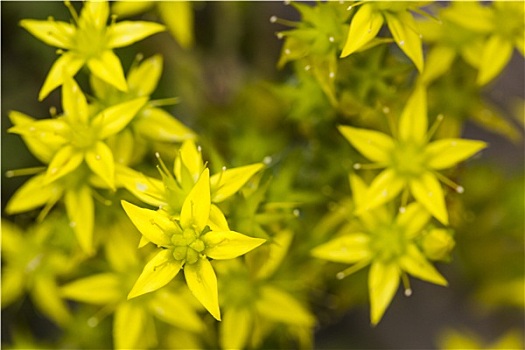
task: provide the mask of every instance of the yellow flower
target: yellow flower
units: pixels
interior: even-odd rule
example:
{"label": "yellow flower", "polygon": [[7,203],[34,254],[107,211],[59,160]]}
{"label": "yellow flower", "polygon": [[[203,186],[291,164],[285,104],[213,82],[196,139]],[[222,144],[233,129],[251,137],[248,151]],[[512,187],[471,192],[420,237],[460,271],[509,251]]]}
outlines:
{"label": "yellow flower", "polygon": [[62,55],[52,66],[39,94],[39,100],[43,99],[53,90],[64,83],[66,77],[72,77],[79,71],[82,66],[87,65],[91,73],[122,91],[127,91],[127,85],[119,58],[113,53],[112,49],[126,46],[141,40],[151,35],[164,30],[164,26],[156,23],[139,21],[127,21],[116,23],[106,26],[109,15],[109,5],[107,1],[86,1],[79,17],[68,0],[64,2],[70,10],[75,23],[72,24],[52,19],[46,20],[39,20],[25,19],[21,21],[20,25],[36,37],[51,46],[59,48]]}
{"label": "yellow flower", "polygon": [[[348,141],[362,154],[367,158],[377,163],[372,166],[379,168],[385,168],[374,180],[368,189],[366,199],[357,203],[360,212],[377,207],[393,199],[404,190],[403,205],[406,200],[409,190],[415,199],[420,203],[436,218],[444,224],[448,224],[448,214],[446,209],[443,191],[439,183],[438,178],[454,187],[458,192],[462,192],[463,188],[454,184],[437,171],[449,168],[470,157],[486,147],[486,143],[481,141],[460,139],[442,139],[430,142],[427,135],[427,111],[426,92],[423,87],[418,87],[410,98],[399,120],[398,131],[398,138],[393,138],[378,131],[362,129],[346,126],[340,126],[339,130]],[[356,170],[364,166],[360,164],[354,164]]]}
{"label": "yellow flower", "polygon": [[162,248],[147,264],[127,298],[133,298],[158,289],[170,282],[183,267],[186,281],[189,288],[202,305],[219,321],[221,317],[219,307],[216,276],[213,268],[208,258],[219,260],[226,259],[232,259],[246,253],[264,243],[264,239],[254,238],[229,230],[223,216],[220,226],[209,220],[212,216],[223,214],[214,210],[211,204],[209,170],[205,169],[184,201],[180,214],[180,218],[167,217],[162,212],[141,208],[124,201],[122,203],[124,209],[134,224],[145,238]]}

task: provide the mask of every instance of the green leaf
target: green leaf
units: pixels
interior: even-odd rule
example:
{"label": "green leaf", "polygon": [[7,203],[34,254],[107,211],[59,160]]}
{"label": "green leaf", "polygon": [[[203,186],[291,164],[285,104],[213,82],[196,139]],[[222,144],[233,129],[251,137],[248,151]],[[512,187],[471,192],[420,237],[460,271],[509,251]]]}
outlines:
{"label": "green leaf", "polygon": [[122,206],[130,219],[140,232],[150,241],[161,247],[165,247],[171,245],[171,234],[177,232],[178,226],[168,218],[158,212],[148,209],[142,208],[125,201],[121,201]]}
{"label": "green leaf", "polygon": [[373,161],[381,163],[386,163],[390,160],[392,151],[394,147],[394,140],[389,136],[383,133],[377,131],[365,129],[356,128],[348,126],[339,126],[338,129],[347,140],[362,154],[367,158]]}
{"label": "green leaf", "polygon": [[101,127],[98,135],[99,139],[104,139],[119,132],[124,129],[146,103],[148,100],[147,96],[118,104],[105,109],[96,115],[93,120],[92,125]]}
{"label": "green leaf", "polygon": [[378,207],[396,197],[406,185],[406,180],[400,177],[395,170],[389,168],[384,170],[375,178],[366,192],[365,201],[363,202],[356,203],[357,209],[356,214],[358,215],[367,210],[370,210]]}
{"label": "green leaf", "polygon": [[285,292],[269,285],[266,285],[260,288],[260,296],[256,299],[255,307],[262,316],[276,322],[282,322],[286,324],[301,326],[312,327],[315,322],[315,317],[292,296]]}
{"label": "green leaf", "polygon": [[444,277],[428,262],[424,256],[414,244],[410,244],[407,248],[406,252],[403,256],[399,258],[399,264],[402,269],[406,271],[410,274],[416,277],[429,282],[444,286],[448,284]]}
{"label": "green leaf", "polygon": [[25,19],[20,21],[20,25],[34,36],[48,45],[64,49],[70,49],[74,46],[72,40],[76,30],[75,26],[62,21],[38,20]]}
{"label": "green leaf", "polygon": [[65,118],[74,123],[78,123],[87,124],[89,116],[89,113],[87,101],[83,93],[78,85],[72,77],[66,77],[64,81],[62,88],[62,104]]}
{"label": "green leaf", "polygon": [[509,40],[499,35],[493,34],[487,41],[484,46],[483,51],[481,54],[481,58],[477,80],[477,85],[485,85],[500,73],[511,59],[513,50],[513,45]]}
{"label": "green leaf", "polygon": [[222,349],[245,349],[253,326],[253,321],[252,310],[246,307],[239,308],[231,307],[224,314],[219,329],[220,333],[219,337],[220,344]]}
{"label": "green leaf", "polygon": [[210,190],[209,169],[206,168],[202,173],[200,177],[186,198],[183,204],[180,216],[180,223],[183,229],[195,227],[195,231],[199,233],[203,231],[208,222],[210,211],[211,202],[210,197]]}
{"label": "green leaf", "polygon": [[66,191],[64,199],[67,213],[70,223],[74,230],[78,241],[83,251],[90,255],[94,253],[93,240],[94,214],[94,205],[90,187],[86,185],[79,188]]}
{"label": "green leaf", "polygon": [[118,57],[110,50],[105,50],[98,56],[90,58],[87,62],[87,64],[92,74],[118,89],[118,90],[126,92],[128,89],[122,66]]}
{"label": "green leaf", "polygon": [[98,141],[94,146],[85,153],[85,160],[91,170],[111,189],[115,192],[115,165],[112,151],[104,142]]}
{"label": "green leaf", "polygon": [[427,165],[431,168],[436,170],[445,169],[453,166],[460,162],[469,158],[488,146],[485,142],[475,140],[455,139],[449,138],[451,139],[444,139],[435,141],[431,143],[426,147],[425,152],[427,159]]}
{"label": "green leaf", "polygon": [[232,259],[248,252],[263,244],[266,240],[258,238],[254,238],[232,231],[210,231],[201,237],[206,246],[204,253],[211,258],[219,260],[226,259]]}
{"label": "green leaf", "polygon": [[384,23],[384,19],[380,12],[375,10],[372,4],[362,4],[352,19],[349,29],[348,35],[340,57],[345,57],[355,52],[372,40],[374,39]]}
{"label": "green leaf", "polygon": [[412,60],[419,72],[422,72],[424,64],[423,57],[422,42],[418,32],[414,32],[417,25],[409,11],[401,11],[394,14],[384,11],[384,15],[388,26],[396,43],[407,56]]}
{"label": "green leaf", "polygon": [[353,264],[359,261],[371,259],[372,255],[369,245],[370,245],[370,236],[364,233],[350,233],[333,239],[317,247],[312,250],[312,255],[318,258],[336,262]]}
{"label": "green leaf", "polygon": [[171,281],[178,273],[181,270],[183,261],[175,260],[170,249],[164,249],[159,252],[147,263],[132,289],[129,293],[127,298],[131,299],[146,293],[154,291],[163,287]]}
{"label": "green leaf", "polygon": [[374,325],[378,324],[392,300],[399,285],[399,278],[400,274],[399,267],[394,263],[390,263],[386,264],[381,262],[374,262],[371,266],[369,274],[368,284],[370,297],[371,310],[370,315],[372,324]]}
{"label": "green leaf", "polygon": [[148,303],[149,310],[159,319],[181,329],[193,332],[201,332],[204,328],[204,324],[199,316],[186,298],[169,291],[162,289],[154,293]]}
{"label": "green leaf", "polygon": [[428,124],[427,115],[427,96],[425,86],[417,86],[407,102],[399,120],[399,138],[404,141],[411,143],[423,144],[426,141]]}
{"label": "green leaf", "polygon": [[133,129],[143,136],[151,140],[165,142],[181,142],[185,140],[192,139],[196,137],[192,131],[169,113],[159,108],[146,108],[140,112],[133,122]]}
{"label": "green leaf", "polygon": [[107,48],[118,48],[130,45],[154,34],[165,30],[165,26],[154,22],[136,21],[122,21],[109,26],[107,30]]}
{"label": "green leaf", "polygon": [[210,177],[211,198],[214,203],[218,203],[228,198],[241,189],[249,180],[257,172],[264,168],[264,164],[260,163],[230,169],[224,170]]}
{"label": "green leaf", "polygon": [[444,199],[444,194],[441,185],[434,175],[430,172],[424,172],[419,178],[411,180],[409,184],[412,193],[415,199],[420,203],[438,220],[445,225],[448,225],[448,215]]}
{"label": "green leaf", "polygon": [[195,264],[186,264],[184,268],[185,279],[190,290],[196,298],[210,313],[214,318],[220,321],[221,319],[218,298],[217,281],[215,273],[211,264],[206,258],[200,258]]}
{"label": "green leaf", "polygon": [[38,101],[41,101],[52,91],[59,86],[62,85],[65,77],[73,77],[80,69],[86,62],[84,58],[72,52],[66,52],[59,57],[54,63],[49,71],[42,87],[39,93]]}
{"label": "green leaf", "polygon": [[99,305],[113,304],[121,300],[125,295],[126,291],[122,289],[122,282],[117,274],[108,272],[87,277],[76,280],[65,285],[60,288],[60,295],[66,298],[84,303]]}
{"label": "green leaf", "polygon": [[145,333],[147,328],[148,316],[145,309],[142,305],[128,301],[121,303],[115,311],[113,325],[113,333],[114,345],[116,349],[134,349],[138,348],[138,345]]}

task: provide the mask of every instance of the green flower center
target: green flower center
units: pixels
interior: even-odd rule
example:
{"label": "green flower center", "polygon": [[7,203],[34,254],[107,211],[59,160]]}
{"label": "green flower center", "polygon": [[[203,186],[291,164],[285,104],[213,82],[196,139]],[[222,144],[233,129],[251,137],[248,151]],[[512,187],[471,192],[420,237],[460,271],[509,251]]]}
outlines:
{"label": "green flower center", "polygon": [[95,145],[98,140],[98,132],[91,126],[80,123],[76,123],[71,126],[71,133],[69,137],[71,145],[78,149],[87,149]]}
{"label": "green flower center", "polygon": [[107,43],[105,31],[105,28],[101,29],[90,25],[86,25],[78,28],[75,39],[76,49],[81,55],[88,59],[99,56],[105,48]]}
{"label": "green flower center", "polygon": [[412,144],[405,144],[401,143],[395,146],[391,161],[393,167],[401,176],[408,177],[415,177],[421,175],[425,171],[426,167],[426,161],[422,147],[418,145]]}
{"label": "green flower center", "polygon": [[370,245],[371,249],[379,260],[386,262],[390,262],[396,260],[405,253],[407,244],[407,242],[402,230],[393,224],[392,224],[388,226],[382,226],[372,233],[372,237]]}
{"label": "green flower center", "polygon": [[185,263],[192,264],[197,262],[201,253],[203,252],[206,247],[204,243],[200,238],[200,234],[199,234],[193,229],[185,229],[182,234],[175,234],[171,237],[171,241],[174,246],[173,251],[173,257],[177,260],[185,260]]}

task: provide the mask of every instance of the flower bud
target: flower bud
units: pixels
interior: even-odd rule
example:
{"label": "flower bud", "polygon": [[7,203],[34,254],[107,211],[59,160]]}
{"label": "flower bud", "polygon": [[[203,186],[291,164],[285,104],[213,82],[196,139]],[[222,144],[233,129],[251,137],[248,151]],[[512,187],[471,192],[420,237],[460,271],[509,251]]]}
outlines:
{"label": "flower bud", "polygon": [[450,231],[445,229],[432,229],[428,234],[423,237],[422,244],[422,248],[425,254],[429,259],[434,260],[441,260],[446,259],[454,247],[455,243]]}

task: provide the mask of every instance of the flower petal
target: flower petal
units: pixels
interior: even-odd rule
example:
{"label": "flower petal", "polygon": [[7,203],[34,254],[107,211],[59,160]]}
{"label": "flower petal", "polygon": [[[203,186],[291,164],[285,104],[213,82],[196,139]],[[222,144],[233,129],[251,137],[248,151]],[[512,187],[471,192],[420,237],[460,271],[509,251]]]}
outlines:
{"label": "flower petal", "polygon": [[448,284],[444,277],[434,268],[432,264],[428,262],[424,256],[414,244],[412,244],[407,247],[406,253],[399,260],[399,264],[402,269],[406,271],[410,274],[416,277],[429,282],[444,286]]}
{"label": "flower petal", "polygon": [[312,255],[318,258],[336,262],[352,264],[361,261],[370,259],[372,254],[369,246],[370,240],[369,234],[361,233],[351,233],[333,239],[328,242],[316,247],[312,251]]}
{"label": "flower petal", "polygon": [[85,153],[85,160],[89,167],[110,189],[115,190],[115,166],[112,152],[110,148],[102,141],[98,141],[94,146]]}
{"label": "flower petal", "polygon": [[454,139],[443,139],[432,142],[425,148],[425,154],[428,160],[427,165],[431,168],[436,170],[449,168],[466,159],[488,146],[485,142],[476,140]]}
{"label": "flower petal", "polygon": [[407,102],[399,120],[399,138],[404,141],[411,143],[423,144],[426,140],[426,135],[428,126],[427,115],[427,94],[424,86],[417,86]]}
{"label": "flower petal", "polygon": [[125,201],[121,201],[122,206],[130,219],[140,232],[150,241],[160,247],[168,247],[171,243],[170,237],[178,229],[177,225],[168,218],[157,212],[149,209],[142,208]]}
{"label": "flower petal", "polygon": [[212,203],[210,209],[210,213],[208,225],[212,231],[228,231],[230,230],[226,219],[224,214],[217,205],[216,205]]}
{"label": "flower petal", "polygon": [[6,213],[11,215],[31,210],[47,204],[55,204],[62,195],[62,189],[54,183],[49,184],[45,183],[45,174],[39,174],[26,181],[14,194],[9,200],[5,209]]}
{"label": "flower petal", "polygon": [[252,176],[264,167],[264,163],[259,163],[225,170],[220,173],[214,175],[210,178],[211,196],[213,202],[216,203],[223,201],[238,191],[245,185]]}
{"label": "flower petal", "polygon": [[430,172],[425,172],[423,175],[416,179],[410,180],[409,184],[412,194],[416,200],[420,203],[438,220],[445,225],[448,225],[448,215],[444,199],[444,194],[441,185],[434,175]]}
{"label": "flower petal", "polygon": [[377,131],[365,129],[356,128],[348,126],[339,126],[338,129],[347,140],[363,155],[370,160],[377,162],[384,163],[388,162],[391,157],[391,152],[394,147],[394,140],[389,136],[383,133]]}
{"label": "flower petal", "polygon": [[209,169],[206,168],[202,173],[200,177],[184,201],[180,216],[180,223],[183,228],[195,227],[196,232],[202,232],[208,222],[210,211],[211,202],[210,199],[210,190]]}
{"label": "flower petal", "polygon": [[376,37],[384,22],[383,17],[380,12],[374,10],[373,6],[370,4],[362,4],[352,19],[349,29],[348,35],[340,57],[345,57],[357,51],[369,42]]}
{"label": "flower petal", "polygon": [[204,330],[204,325],[201,319],[187,299],[180,295],[170,292],[165,289],[157,291],[148,302],[149,309],[157,318],[174,326],[182,329],[194,332],[198,332]]}
{"label": "flower petal", "polygon": [[47,44],[56,47],[64,49],[72,49],[72,39],[77,29],[72,25],[66,22],[50,20],[37,20],[25,19],[20,21],[20,26],[28,31],[37,38]]}
{"label": "flower petal", "polygon": [[418,33],[413,30],[418,26],[409,11],[399,11],[394,15],[388,12],[384,12],[385,19],[395,41],[404,53],[412,60],[419,72],[422,72],[424,64],[423,58],[422,41]]}
{"label": "flower petal", "polygon": [[141,343],[141,340],[147,332],[148,317],[146,309],[138,303],[128,302],[124,302],[119,304],[119,305],[115,311],[113,323],[113,334],[114,344],[116,349],[136,349],[141,347],[137,346]]}
{"label": "flower petal", "polygon": [[83,154],[74,149],[72,146],[66,145],[57,152],[51,161],[48,167],[45,180],[48,184],[56,180],[61,177],[66,175],[70,173],[79,167],[83,160]]}
{"label": "flower petal", "polygon": [[404,212],[399,213],[396,219],[396,224],[403,229],[404,234],[406,238],[414,238],[422,233],[422,231],[425,227],[430,219],[430,215],[428,211],[419,203],[410,203],[406,208]]}
{"label": "flower petal", "polygon": [[242,349],[246,348],[246,344],[253,327],[253,317],[251,312],[248,308],[242,307],[231,307],[224,313],[220,326],[219,324],[220,338],[220,344],[222,349]]}
{"label": "flower petal", "polygon": [[171,249],[164,249],[159,252],[148,262],[128,295],[128,299],[131,299],[146,293],[154,291],[163,287],[171,281],[178,273],[181,270],[183,261],[174,260]]}
{"label": "flower petal", "polygon": [[163,21],[168,27],[172,35],[183,48],[188,48],[192,46],[194,41],[193,35],[194,29],[194,19],[192,5],[190,1],[167,1],[158,3],[159,11]]}
{"label": "flower petal", "polygon": [[211,258],[219,260],[224,259],[232,259],[248,252],[263,244],[266,240],[258,238],[254,238],[232,231],[211,231],[200,237],[204,242],[206,246],[204,253]]}
{"label": "flower petal", "polygon": [[143,61],[137,66],[133,67],[129,72],[127,78],[129,92],[138,97],[148,96],[152,94],[157,86],[162,72],[163,64],[163,59],[161,55],[157,54]]}
{"label": "flower petal", "polygon": [[221,319],[219,307],[218,296],[217,281],[215,273],[211,264],[206,258],[200,258],[195,264],[186,264],[184,268],[185,279],[190,290],[196,298],[210,313],[214,318],[220,321]]}
{"label": "flower petal", "polygon": [[121,21],[108,28],[107,35],[107,47],[112,48],[117,48],[127,46],[154,34],[165,30],[165,26],[154,22],[136,21]]}
{"label": "flower petal", "polygon": [[67,213],[70,223],[74,230],[79,244],[85,253],[90,255],[94,253],[93,240],[94,214],[94,205],[90,187],[86,186],[83,186],[77,189],[66,191],[64,199]]}
{"label": "flower petal", "polygon": [[189,139],[195,138],[195,134],[187,127],[179,121],[173,116],[167,112],[159,108],[145,108],[137,117],[133,122],[133,127],[136,132],[145,137],[151,140],[155,140],[163,142],[180,142]]}
{"label": "flower petal", "polygon": [[264,285],[260,290],[260,295],[257,299],[255,305],[258,312],[266,318],[278,322],[294,325],[310,327],[315,323],[315,319],[313,315],[292,296],[285,292],[269,285]]}
{"label": "flower petal", "polygon": [[183,143],[179,151],[179,154],[175,161],[174,166],[174,174],[177,179],[180,183],[184,183],[183,174],[183,167],[186,167],[193,183],[195,183],[201,174],[203,170],[203,166],[202,155],[200,151],[196,145],[194,140],[190,139],[183,142]]}
{"label": "flower petal", "polygon": [[72,77],[66,77],[63,84],[62,89],[62,104],[65,118],[74,123],[78,123],[87,124],[89,116],[88,104],[86,98],[78,85]]}
{"label": "flower petal", "polygon": [[79,26],[94,26],[98,29],[102,28],[106,26],[109,15],[109,6],[108,1],[89,1],[84,4],[81,12],[79,22]]}
{"label": "flower petal", "polygon": [[122,283],[118,275],[114,273],[102,273],[79,279],[65,285],[60,288],[60,295],[65,298],[89,304],[102,305],[115,303],[123,297]]}
{"label": "flower petal", "polygon": [[380,262],[374,262],[371,266],[369,274],[368,283],[370,298],[371,309],[370,314],[372,324],[375,325],[380,321],[392,300],[399,285],[399,278],[400,274],[399,267],[393,263],[387,264]]}
{"label": "flower petal", "polygon": [[373,181],[367,191],[365,196],[366,200],[364,202],[356,203],[357,207],[356,215],[358,215],[364,212],[364,211],[376,208],[383,204],[388,202],[399,194],[406,184],[406,180],[400,177],[395,170],[388,168],[380,173]]}
{"label": "flower petal", "polygon": [[149,177],[130,168],[117,164],[115,176],[116,180],[116,186],[120,187],[124,187],[136,197],[143,202],[156,207],[164,206],[167,204],[164,198],[164,187],[163,182],[157,179]]}
{"label": "flower petal", "polygon": [[59,297],[58,288],[53,277],[46,274],[40,274],[36,275],[32,285],[32,289],[30,291],[31,295],[31,299],[36,305],[39,310],[46,316],[61,326],[66,326],[71,319],[71,315],[65,301]]}
{"label": "flower petal", "polygon": [[65,77],[73,77],[80,69],[85,63],[85,59],[71,52],[66,52],[59,57],[53,64],[39,93],[38,101],[41,101],[52,91],[59,86],[62,85]]}
{"label": "flower petal", "polygon": [[148,99],[147,97],[142,97],[115,105],[105,109],[95,116],[92,123],[93,125],[100,126],[98,137],[102,140],[112,135],[116,134],[126,127],[139,111],[146,103]]}
{"label": "flower petal", "polygon": [[420,77],[423,82],[427,84],[440,77],[447,72],[450,68],[456,56],[455,50],[448,46],[442,45],[435,45],[429,52],[426,59],[425,63],[425,67]]}
{"label": "flower petal", "polygon": [[96,75],[97,77],[118,89],[118,90],[126,92],[128,88],[121,63],[118,57],[110,50],[104,50],[98,57],[94,57],[88,60],[87,64],[92,74]]}

